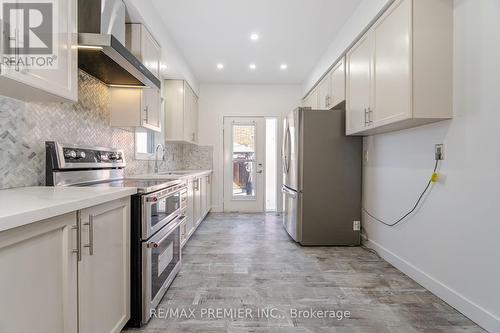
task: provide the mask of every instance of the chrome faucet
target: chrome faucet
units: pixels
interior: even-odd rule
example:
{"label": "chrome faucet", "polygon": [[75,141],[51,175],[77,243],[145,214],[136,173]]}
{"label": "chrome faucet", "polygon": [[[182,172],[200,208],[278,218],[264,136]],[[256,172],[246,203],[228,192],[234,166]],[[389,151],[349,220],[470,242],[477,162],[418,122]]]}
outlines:
{"label": "chrome faucet", "polygon": [[158,156],[159,147],[160,148],[162,148],[162,160],[165,161],[166,161],[166,152],[165,148],[162,144],[158,144],[155,149],[155,157],[154,172],[155,174],[159,174]]}

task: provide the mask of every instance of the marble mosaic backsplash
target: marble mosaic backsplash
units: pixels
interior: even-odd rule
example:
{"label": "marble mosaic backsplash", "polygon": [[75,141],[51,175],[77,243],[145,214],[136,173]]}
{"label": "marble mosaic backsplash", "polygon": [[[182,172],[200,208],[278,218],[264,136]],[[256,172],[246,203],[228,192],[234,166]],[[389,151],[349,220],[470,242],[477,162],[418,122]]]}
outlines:
{"label": "marble mosaic backsplash", "polygon": [[[152,173],[154,161],[134,160],[134,133],[126,130],[115,128],[109,126],[110,118],[108,89],[104,84],[83,72],[79,72],[79,101],[75,103],[31,103],[0,96],[0,189],[25,186],[45,185],[45,141],[56,141],[64,143],[70,143],[120,148],[124,150],[127,164],[126,170],[127,174]],[[173,143],[166,143],[166,149],[167,153],[166,160],[160,164],[161,170],[196,169],[212,169],[213,148],[201,146]]]}

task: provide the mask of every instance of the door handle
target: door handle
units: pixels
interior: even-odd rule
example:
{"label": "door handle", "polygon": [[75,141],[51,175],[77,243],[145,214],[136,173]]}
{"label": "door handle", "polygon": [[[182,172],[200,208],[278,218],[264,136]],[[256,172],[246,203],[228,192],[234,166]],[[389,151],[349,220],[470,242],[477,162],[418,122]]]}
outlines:
{"label": "door handle", "polygon": [[149,112],[147,104],[144,109],[145,114],[145,118],[144,121],[147,125],[149,121],[149,114],[148,114]]}
{"label": "door handle", "polygon": [[81,218],[81,212],[77,210],[77,222],[76,226],[73,226],[72,229],[76,230],[76,249],[72,250],[74,251],[72,252],[77,254],[77,260],[79,263],[82,259],[82,251],[81,232],[81,225],[82,227]]}
{"label": "door handle", "polygon": [[288,143],[287,160],[287,173],[289,172],[290,168],[291,156],[292,152],[291,143],[291,139],[290,128],[288,131]]}
{"label": "door handle", "polygon": [[290,196],[294,199],[298,198],[297,197],[297,193],[289,189],[284,186],[283,186],[281,190],[283,191],[281,192]]}
{"label": "door handle", "polygon": [[89,238],[88,236],[89,241],[88,244],[84,245],[84,247],[89,248],[89,253],[92,257],[94,250],[94,230],[94,225],[93,221],[94,217],[93,215],[89,215],[89,222],[83,224],[89,226]]}

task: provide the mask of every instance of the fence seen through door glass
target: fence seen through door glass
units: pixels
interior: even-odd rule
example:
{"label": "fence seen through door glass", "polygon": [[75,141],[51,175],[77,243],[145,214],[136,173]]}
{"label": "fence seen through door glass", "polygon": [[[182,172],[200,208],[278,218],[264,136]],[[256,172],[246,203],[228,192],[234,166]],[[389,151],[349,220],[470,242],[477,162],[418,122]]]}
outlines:
{"label": "fence seen through door glass", "polygon": [[233,198],[238,199],[251,199],[255,197],[256,167],[256,154],[255,150],[256,144],[256,126],[251,124],[247,125],[239,124],[233,124],[233,141],[232,145],[233,157]]}

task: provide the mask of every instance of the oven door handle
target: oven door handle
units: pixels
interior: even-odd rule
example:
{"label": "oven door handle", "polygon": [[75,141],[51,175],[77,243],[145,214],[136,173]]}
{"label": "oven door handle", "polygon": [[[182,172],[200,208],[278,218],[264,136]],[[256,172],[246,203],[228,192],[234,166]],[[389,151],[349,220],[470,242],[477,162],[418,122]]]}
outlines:
{"label": "oven door handle", "polygon": [[162,237],[159,240],[147,242],[146,244],[146,248],[157,248],[166,238],[170,236],[172,230],[173,230],[179,226],[188,217],[181,215],[175,220],[168,225],[169,231]]}
{"label": "oven door handle", "polygon": [[152,203],[157,202],[164,198],[172,195],[183,190],[183,186],[175,186],[174,188],[158,192],[143,196],[144,200],[149,203],[154,202]]}

